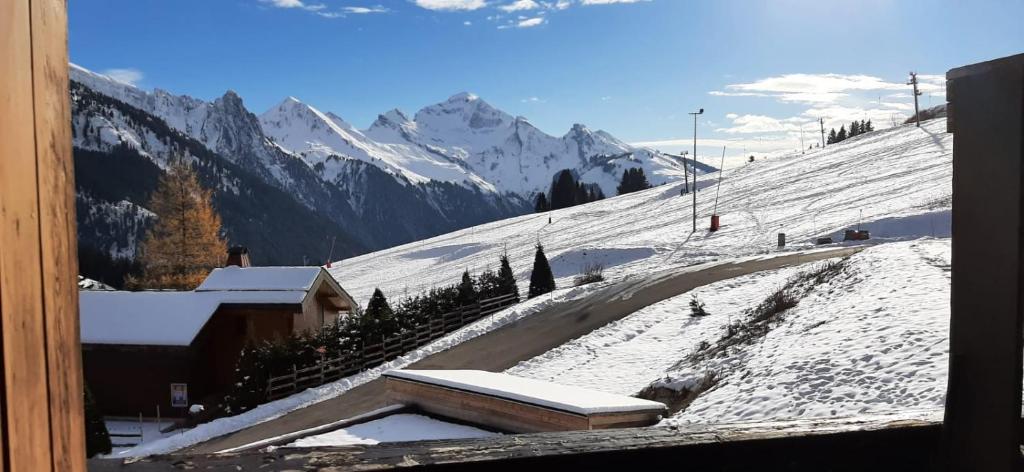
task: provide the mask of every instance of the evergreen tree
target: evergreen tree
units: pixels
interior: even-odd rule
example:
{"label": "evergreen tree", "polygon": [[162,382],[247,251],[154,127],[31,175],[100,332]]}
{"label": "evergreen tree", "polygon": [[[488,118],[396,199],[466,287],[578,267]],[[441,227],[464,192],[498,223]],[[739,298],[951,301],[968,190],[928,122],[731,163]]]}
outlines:
{"label": "evergreen tree", "polygon": [[860,133],[859,124],[857,121],[853,121],[850,126],[847,138],[856,136]]}
{"label": "evergreen tree", "polygon": [[845,128],[845,126],[841,126],[841,128],[837,134],[836,137],[836,142],[841,142],[847,139],[847,132]]}
{"label": "evergreen tree", "polygon": [[599,185],[593,185],[590,190],[590,201],[595,201],[602,200],[606,198],[602,190]]}
{"label": "evergreen tree", "polygon": [[140,247],[142,274],[139,278],[130,278],[127,284],[134,288],[191,290],[198,286],[212,269],[220,266],[226,253],[226,242],[221,236],[221,221],[211,204],[211,191],[202,187],[194,170],[181,160],[175,160],[160,179],[157,189],[153,192],[148,206],[158,217],[154,227],[148,231]]}
{"label": "evergreen tree", "polygon": [[85,384],[84,391],[85,425],[86,443],[86,451],[87,457],[93,457],[99,454],[108,454],[111,452],[112,444],[102,415],[89,388]]}
{"label": "evergreen tree", "polygon": [[617,188],[619,195],[647,189],[652,187],[646,178],[646,176],[642,168],[634,168],[632,169],[627,169],[623,174],[622,180]]}
{"label": "evergreen tree", "polygon": [[575,205],[589,203],[589,192],[584,183],[580,181],[581,182],[577,182],[575,196]]}
{"label": "evergreen tree", "polygon": [[832,128],[829,133],[827,140],[827,144],[833,144],[837,142],[837,134],[834,128]]}
{"label": "evergreen tree", "polygon": [[547,199],[545,193],[541,192],[537,195],[535,202],[535,212],[540,213],[549,211],[551,209]]}
{"label": "evergreen tree", "polygon": [[531,276],[529,291],[529,298],[531,298],[551,292],[555,289],[555,283],[553,274],[548,261],[543,251],[542,245],[538,244],[536,247],[535,259]]}
{"label": "evergreen tree", "polygon": [[500,259],[500,267],[498,272],[499,286],[500,293],[505,294],[514,294],[517,303],[519,300],[519,294],[513,270],[511,268],[507,255],[502,255]]}
{"label": "evergreen tree", "polygon": [[869,119],[866,123],[865,128],[866,132],[870,132],[874,131],[874,128],[871,120]]}
{"label": "evergreen tree", "polygon": [[460,306],[466,306],[476,302],[478,299],[478,292],[473,280],[467,269],[463,274],[461,282],[458,287],[458,302]]}
{"label": "evergreen tree", "polygon": [[570,207],[576,205],[576,197],[577,187],[575,179],[570,170],[561,170],[557,175],[552,185],[550,193],[550,207],[555,210]]}
{"label": "evergreen tree", "polygon": [[361,327],[360,331],[364,339],[375,340],[379,338],[392,336],[397,330],[397,325],[394,313],[383,293],[377,288],[373,293],[367,305],[366,309],[362,314],[360,322]]}

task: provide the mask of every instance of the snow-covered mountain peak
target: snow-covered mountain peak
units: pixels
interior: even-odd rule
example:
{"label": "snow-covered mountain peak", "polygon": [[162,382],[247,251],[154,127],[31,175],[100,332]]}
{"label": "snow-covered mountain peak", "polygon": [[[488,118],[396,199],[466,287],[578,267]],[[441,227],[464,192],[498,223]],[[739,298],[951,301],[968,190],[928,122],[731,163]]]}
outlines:
{"label": "snow-covered mountain peak", "polygon": [[447,102],[454,103],[464,102],[466,103],[475,101],[480,100],[478,96],[472,93],[468,92],[462,92],[455,94],[448,98]]}

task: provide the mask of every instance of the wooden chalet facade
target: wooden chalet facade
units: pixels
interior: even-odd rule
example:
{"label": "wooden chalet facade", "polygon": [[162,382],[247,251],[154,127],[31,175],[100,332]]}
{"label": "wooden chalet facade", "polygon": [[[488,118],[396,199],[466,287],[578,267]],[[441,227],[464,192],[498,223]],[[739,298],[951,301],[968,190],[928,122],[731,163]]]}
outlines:
{"label": "wooden chalet facade", "polygon": [[158,404],[163,417],[184,416],[184,407],[171,408],[171,384],[187,384],[188,404],[211,404],[232,384],[239,353],[247,343],[276,339],[335,322],[354,308],[355,302],[322,267],[246,267],[230,266],[214,270],[196,290],[187,292],[169,291],[122,292],[118,291],[82,291],[80,295],[83,362],[85,378],[103,414],[114,416],[156,416]]}

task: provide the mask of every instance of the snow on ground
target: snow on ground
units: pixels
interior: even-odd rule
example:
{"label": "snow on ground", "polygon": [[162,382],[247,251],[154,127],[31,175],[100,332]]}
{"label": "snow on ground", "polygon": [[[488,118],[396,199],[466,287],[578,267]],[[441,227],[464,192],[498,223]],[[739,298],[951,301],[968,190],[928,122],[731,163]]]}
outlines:
{"label": "snow on ground", "polygon": [[285,447],[314,447],[337,446],[360,444],[372,445],[384,442],[395,442],[450,439],[479,438],[499,436],[500,434],[469,426],[442,421],[422,415],[412,414],[396,414],[379,419],[318,435],[302,438],[290,443]]}
{"label": "snow on ground", "polygon": [[[847,271],[813,290],[785,315],[784,321],[759,342],[734,349],[726,358],[715,358],[699,365],[674,365],[695,351],[700,342],[716,343],[729,323],[740,318],[744,309],[753,308],[794,274],[821,263],[758,273],[714,283],[643,309],[623,319],[509,369],[507,373],[623,394],[635,394],[653,381],[666,378],[684,384],[713,370],[721,376],[718,386],[700,396],[688,409],[663,423],[723,423],[920,411],[943,407],[947,370],[950,279],[950,239],[926,239],[874,246],[850,258]],[[689,316],[690,294],[697,294],[711,314],[697,319]]]}
{"label": "snow on ground", "polygon": [[691,366],[701,370],[716,370],[723,376],[720,385],[699,397],[687,410],[669,421],[714,423],[808,417],[847,416],[889,412],[943,408],[947,381],[950,280],[950,240],[925,240],[877,246],[851,257],[852,267],[842,275],[815,289],[787,314],[784,322],[759,342],[708,365]]}
{"label": "snow on ground", "polygon": [[875,238],[903,239],[924,236],[948,237],[950,233],[952,135],[945,133],[945,119],[926,121],[920,129],[910,125],[864,134],[814,152],[758,160],[724,172],[717,212],[722,218],[723,229],[713,234],[705,231],[713,208],[715,175],[703,176],[698,197],[698,231],[691,234],[691,198],[679,196],[682,183],[668,184],[644,191],[549,213],[528,215],[499,221],[341,261],[329,270],[358,301],[365,303],[376,286],[393,298],[456,282],[464,269],[476,273],[497,266],[499,255],[506,251],[525,291],[536,241],[543,243],[559,285],[566,287],[586,263],[605,263],[605,276],[612,280],[696,262],[775,250],[776,232],[786,232],[790,246],[807,247],[814,236],[829,235],[841,240],[841,231],[862,222]]}
{"label": "snow on ground", "polygon": [[147,419],[142,422],[132,419],[106,419],[105,424],[109,434],[114,435],[140,435],[142,436],[124,437],[111,436],[111,440],[114,445],[108,457],[116,457],[135,446],[122,446],[126,444],[141,444],[155,441],[171,435],[178,434],[178,431],[161,432],[174,424],[168,421],[163,421],[158,424],[155,420]]}
{"label": "snow on ground", "polygon": [[[506,370],[508,374],[632,396],[661,376],[681,359],[695,350],[699,342],[711,339],[719,334],[730,321],[738,319],[744,310],[759,303],[767,294],[776,289],[789,277],[800,270],[793,268],[759,272],[710,284],[644,308],[629,316]],[[690,317],[689,301],[694,294],[705,303],[711,314],[704,317]]]}

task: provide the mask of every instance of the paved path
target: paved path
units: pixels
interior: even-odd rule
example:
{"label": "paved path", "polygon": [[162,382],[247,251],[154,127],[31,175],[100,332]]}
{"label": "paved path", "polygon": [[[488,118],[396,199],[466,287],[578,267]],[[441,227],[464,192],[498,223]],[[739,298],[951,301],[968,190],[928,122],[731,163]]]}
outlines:
{"label": "paved path", "polygon": [[[833,250],[782,255],[768,259],[724,264],[697,271],[628,280],[605,288],[585,298],[550,306],[532,315],[411,364],[408,369],[471,369],[499,372],[541,354],[650,305],[711,283],[755,272],[774,269],[819,260],[850,255],[861,248],[842,248]],[[190,453],[212,453],[355,416],[385,406],[384,382],[378,379],[352,389],[341,395],[237,432],[199,444],[182,452]]]}

